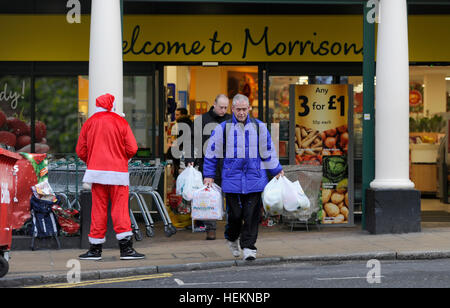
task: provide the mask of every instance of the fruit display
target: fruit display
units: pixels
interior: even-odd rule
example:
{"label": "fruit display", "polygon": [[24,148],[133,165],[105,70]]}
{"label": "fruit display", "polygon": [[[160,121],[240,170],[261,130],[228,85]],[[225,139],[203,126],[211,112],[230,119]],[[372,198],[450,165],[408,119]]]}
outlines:
{"label": "fruit display", "polygon": [[[2,111],[0,109],[0,144],[6,145],[14,148],[18,152],[31,152],[31,124],[23,119],[22,115],[8,116]],[[49,151],[49,147],[46,140],[47,132],[46,125],[40,121],[36,121],[34,130],[35,138],[35,153],[45,153]]]}

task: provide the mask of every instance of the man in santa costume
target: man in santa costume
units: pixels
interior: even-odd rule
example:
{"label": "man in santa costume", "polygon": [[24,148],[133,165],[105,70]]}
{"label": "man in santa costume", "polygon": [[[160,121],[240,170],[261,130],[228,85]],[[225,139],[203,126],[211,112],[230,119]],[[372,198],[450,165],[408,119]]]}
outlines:
{"label": "man in santa costume", "polygon": [[92,183],[92,205],[91,224],[89,236],[90,248],[88,252],[79,256],[80,260],[101,260],[102,245],[105,241],[105,236],[107,229],[107,212],[109,200],[111,203],[111,215],[120,249],[120,259],[128,260],[133,259],[143,259],[144,255],[136,252],[132,246],[132,233],[128,202],[129,194],[129,185],[128,162],[135,154],[138,148],[135,138],[126,120],[115,112],[114,97],[110,94],[100,95],[96,100],[96,112],[84,124],[81,130],[76,149],[77,156],[88,165],[82,182]]}

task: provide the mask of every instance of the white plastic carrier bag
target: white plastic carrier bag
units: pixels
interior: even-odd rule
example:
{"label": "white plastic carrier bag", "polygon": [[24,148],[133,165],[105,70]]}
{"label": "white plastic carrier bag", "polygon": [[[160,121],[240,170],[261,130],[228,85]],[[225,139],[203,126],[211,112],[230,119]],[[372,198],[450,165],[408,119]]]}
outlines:
{"label": "white plastic carrier bag", "polygon": [[222,189],[216,184],[214,183],[209,187],[205,185],[193,193],[193,197],[191,207],[191,214],[192,220],[222,220],[223,216],[223,204]]}
{"label": "white plastic carrier bag", "polygon": [[310,202],[300,185],[299,181],[292,182],[284,176],[280,177],[280,181],[282,184],[282,193],[283,205],[285,210],[290,212],[298,210],[305,210],[310,208]]}
{"label": "white plastic carrier bag", "polygon": [[192,166],[189,166],[178,176],[176,184],[176,194],[182,196],[185,201],[191,201],[193,197],[194,192],[199,189],[203,186],[203,178],[201,173]]}
{"label": "white plastic carrier bag", "polygon": [[307,197],[302,188],[298,180],[293,183],[297,186],[297,191],[299,199],[299,205],[300,209],[305,210],[309,209],[311,205],[309,198]]}
{"label": "white plastic carrier bag", "polygon": [[177,195],[181,196],[182,194],[183,189],[185,184],[185,178],[187,174],[187,173],[184,172],[188,169],[186,169],[178,175],[176,182],[176,195]]}
{"label": "white plastic carrier bag", "polygon": [[281,215],[283,210],[282,189],[282,182],[278,179],[274,177],[265,187],[262,196],[263,205],[266,212],[270,215]]}

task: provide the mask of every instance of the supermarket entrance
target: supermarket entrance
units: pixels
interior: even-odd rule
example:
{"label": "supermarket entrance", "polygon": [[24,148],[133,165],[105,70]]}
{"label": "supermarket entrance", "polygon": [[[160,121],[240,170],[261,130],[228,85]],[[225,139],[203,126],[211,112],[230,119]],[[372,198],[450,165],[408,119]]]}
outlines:
{"label": "supermarket entrance", "polygon": [[259,90],[261,81],[258,75],[259,69],[257,65],[238,65],[203,66],[197,65],[166,65],[164,68],[164,96],[163,100],[165,108],[164,125],[164,153],[168,152],[175,138],[172,132],[173,126],[177,123],[176,118],[177,109],[183,109],[182,113],[192,121],[197,117],[209,111],[213,105],[215,97],[219,94],[224,94],[229,97],[230,101],[228,113],[231,113],[231,100],[233,96],[239,93],[246,95],[249,99],[252,109],[251,116],[257,118],[264,112],[259,112],[260,105],[262,105],[262,98]]}
{"label": "supermarket entrance", "polygon": [[164,184],[165,204],[170,207],[174,214],[171,218],[173,225],[177,228],[191,227],[190,215],[186,215],[189,211],[189,205],[181,201],[181,197],[176,195],[176,178],[185,168],[183,153],[181,158],[174,157],[172,147],[176,148],[177,130],[178,122],[191,125],[196,118],[207,112],[212,108],[215,98],[220,94],[226,95],[230,100],[227,113],[231,114],[231,102],[233,97],[239,93],[246,95],[252,108],[251,116],[258,119],[263,113],[262,105],[263,101],[262,92],[262,84],[263,78],[259,77],[260,70],[258,65],[220,65],[216,62],[209,63],[186,65],[163,65],[163,71],[164,77],[161,85],[163,97],[160,97],[164,111],[164,143],[164,159],[172,162],[166,170]]}

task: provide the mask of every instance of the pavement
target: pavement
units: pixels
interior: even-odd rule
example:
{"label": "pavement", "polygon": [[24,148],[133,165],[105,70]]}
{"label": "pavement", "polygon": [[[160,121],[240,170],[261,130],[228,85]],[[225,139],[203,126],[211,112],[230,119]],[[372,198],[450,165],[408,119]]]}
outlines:
{"label": "pavement", "polygon": [[[160,224],[156,225],[154,237],[150,238],[144,236],[144,240],[134,243],[135,250],[146,255],[144,260],[123,261],[119,259],[119,249],[104,249],[102,261],[80,261],[81,281],[175,272],[242,266],[274,264],[285,262],[343,261],[376,259],[381,260],[398,260],[450,258],[450,222],[422,222],[422,231],[417,233],[373,235],[363,230],[359,224],[352,227],[320,227],[310,226],[308,232],[303,226],[295,227],[292,231],[289,225],[279,224],[272,227],[260,226],[257,247],[257,259],[253,261],[243,261],[232,256],[225,242],[223,234],[224,222],[218,222],[217,240],[205,241],[205,233],[193,233],[189,230],[180,230],[170,238],[166,237]],[[67,282],[67,276],[73,274],[73,260],[87,250],[75,249],[62,249],[59,250],[11,251],[10,268],[9,273],[0,280],[0,287],[17,287]]]}

